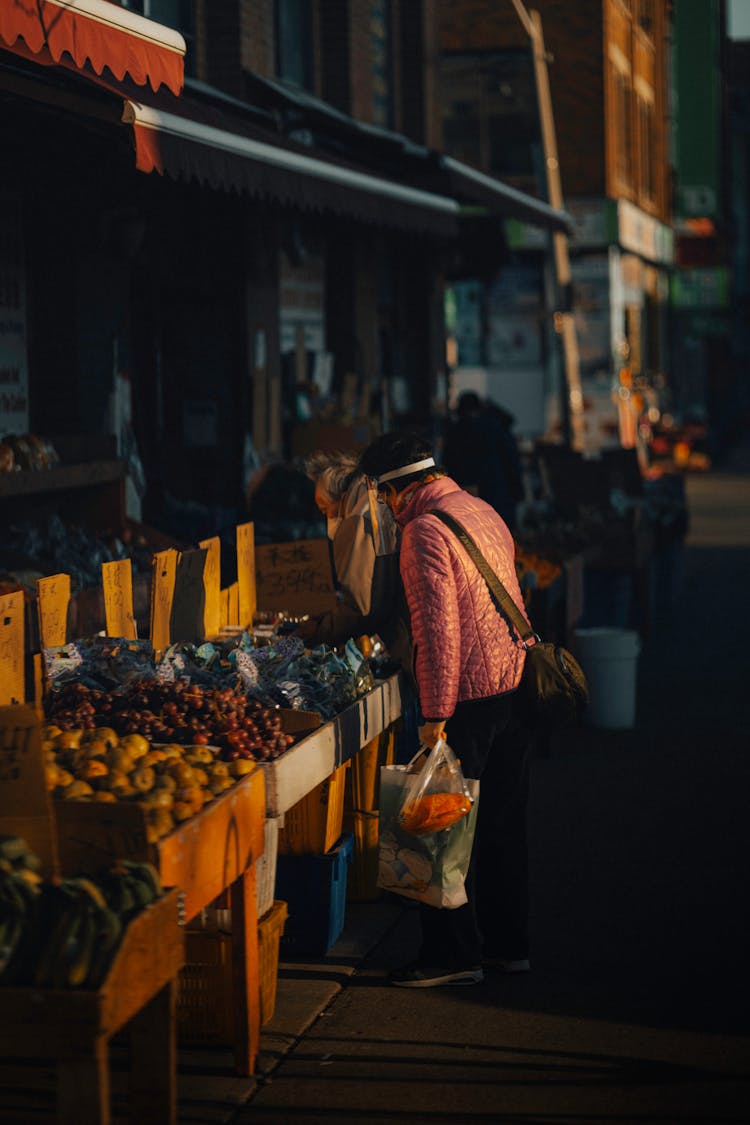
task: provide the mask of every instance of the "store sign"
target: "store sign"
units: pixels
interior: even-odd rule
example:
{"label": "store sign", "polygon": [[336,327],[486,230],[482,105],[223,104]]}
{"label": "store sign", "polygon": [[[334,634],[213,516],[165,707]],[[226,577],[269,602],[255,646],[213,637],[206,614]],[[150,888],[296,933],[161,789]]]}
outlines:
{"label": "store sign", "polygon": [[[565,200],[564,209],[572,221],[572,229],[569,239],[570,250],[602,248],[617,241],[618,233],[617,215],[614,201],[599,198],[579,197]],[[505,222],[506,238],[511,249],[545,249],[549,244],[549,234],[544,228],[512,219]]]}
{"label": "store sign", "polygon": [[730,294],[729,271],[724,267],[710,267],[710,268],[679,270],[671,276],[671,302],[673,307],[681,309],[712,309],[728,307]]}
{"label": "store sign", "polygon": [[651,261],[656,262],[670,263],[674,261],[674,233],[671,228],[648,215],[626,200],[619,200],[618,205],[618,236],[620,244],[623,248]]}
{"label": "store sign", "polygon": [[609,370],[611,361],[610,332],[610,265],[607,253],[579,255],[571,260],[571,273],[573,284],[573,307],[577,336],[581,374],[585,375]]}
{"label": "store sign", "polygon": [[22,233],[22,222],[20,200],[0,197],[0,438],[7,434],[23,434],[29,431],[28,370],[26,330],[25,278]]}

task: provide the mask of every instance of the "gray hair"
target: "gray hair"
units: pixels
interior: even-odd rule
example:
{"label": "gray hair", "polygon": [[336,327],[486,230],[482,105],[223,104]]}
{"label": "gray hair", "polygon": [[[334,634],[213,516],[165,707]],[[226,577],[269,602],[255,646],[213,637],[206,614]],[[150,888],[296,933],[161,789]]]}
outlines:
{"label": "gray hair", "polygon": [[338,500],[347,492],[354,480],[359,475],[357,455],[353,453],[333,452],[319,450],[310,455],[305,461],[305,470],[309,479],[320,485],[332,501]]}

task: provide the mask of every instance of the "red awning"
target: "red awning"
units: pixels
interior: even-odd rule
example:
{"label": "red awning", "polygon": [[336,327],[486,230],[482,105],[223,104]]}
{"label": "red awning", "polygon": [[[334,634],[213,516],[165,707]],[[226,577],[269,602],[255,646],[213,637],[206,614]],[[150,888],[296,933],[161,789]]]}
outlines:
{"label": "red awning", "polygon": [[177,31],[140,16],[105,0],[0,0],[0,44],[34,61],[82,70],[88,64],[98,76],[106,69],[119,81],[128,76],[138,85],[150,85],[155,92],[163,83],[177,96],[184,85],[185,40]]}

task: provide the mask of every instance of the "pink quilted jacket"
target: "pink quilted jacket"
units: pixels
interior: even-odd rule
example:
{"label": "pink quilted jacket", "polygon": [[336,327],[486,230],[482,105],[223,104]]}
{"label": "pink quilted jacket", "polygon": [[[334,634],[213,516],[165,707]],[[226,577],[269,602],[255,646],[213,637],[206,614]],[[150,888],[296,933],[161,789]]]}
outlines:
{"label": "pink quilted jacket", "polygon": [[420,487],[397,519],[403,531],[400,566],[411,617],[414,670],[418,687],[421,711],[426,720],[450,719],[458,702],[494,696],[515,689],[520,679],[526,654],[495,608],[485,582],[453,532],[436,517],[427,513],[432,509],[445,510],[463,525],[520,608],[523,604],[515,570],[513,538],[505,523],[490,505],[462,490],[452,479],[444,477]]}

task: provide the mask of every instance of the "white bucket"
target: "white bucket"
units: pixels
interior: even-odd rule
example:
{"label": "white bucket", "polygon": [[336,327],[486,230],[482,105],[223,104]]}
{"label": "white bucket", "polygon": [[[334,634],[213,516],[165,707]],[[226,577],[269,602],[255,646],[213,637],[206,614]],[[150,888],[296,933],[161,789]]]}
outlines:
{"label": "white bucket", "polygon": [[639,635],[635,631],[613,628],[593,627],[577,629],[574,633],[574,650],[588,681],[590,697],[584,720],[587,726],[615,729],[632,728],[635,723],[637,660],[640,649]]}

